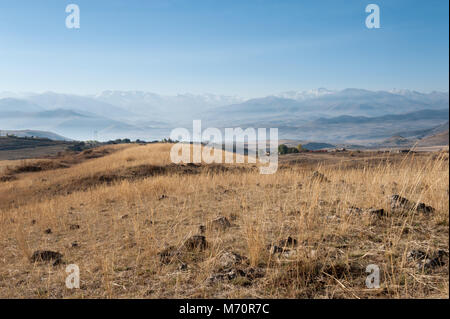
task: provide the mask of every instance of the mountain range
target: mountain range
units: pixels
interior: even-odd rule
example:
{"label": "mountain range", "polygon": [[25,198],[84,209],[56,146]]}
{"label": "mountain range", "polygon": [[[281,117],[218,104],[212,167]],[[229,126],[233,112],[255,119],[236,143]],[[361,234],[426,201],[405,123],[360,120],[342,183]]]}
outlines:
{"label": "mountain range", "polygon": [[210,127],[278,127],[280,138],[291,138],[314,141],[338,143],[347,142],[368,144],[375,143],[396,135],[400,135],[406,138],[419,138],[426,131],[448,122],[449,96],[448,92],[438,92],[424,93],[408,90],[374,91],[359,89],[330,90],[322,88],[316,90],[302,91],[290,91],[259,98],[246,99],[241,97],[209,94],[200,95],[186,94],[168,96],[139,91],[106,91],[96,95],[85,95],[61,94],[49,92],[39,94],[31,93],[18,94],[8,93],[0,93],[0,130],[45,130],[74,139],[82,140],[95,139],[102,140],[122,138],[158,139],[169,136],[171,130],[176,127],[185,127],[192,130],[192,119],[201,119],[203,128]]}

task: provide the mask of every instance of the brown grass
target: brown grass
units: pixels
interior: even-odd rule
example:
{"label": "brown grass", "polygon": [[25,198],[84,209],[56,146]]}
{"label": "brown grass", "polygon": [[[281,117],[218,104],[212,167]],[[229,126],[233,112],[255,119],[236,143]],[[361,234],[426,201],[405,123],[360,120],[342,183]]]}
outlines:
{"label": "brown grass", "polygon": [[[144,146],[115,146],[113,151],[80,160],[65,158],[53,159],[49,169],[32,172],[18,168],[23,166],[21,162],[3,163],[3,176],[15,176],[10,180],[0,181],[0,298],[330,298],[449,298],[448,258],[445,265],[431,270],[419,269],[406,257],[411,248],[433,253],[440,249],[448,251],[449,229],[449,211],[448,192],[449,170],[447,153],[385,154],[366,153],[353,156],[322,154],[283,158],[277,174],[261,176],[254,165],[173,165],[168,154],[171,145],[155,144]],[[29,257],[35,250],[47,250],[62,252],[64,264],[78,264],[81,274],[81,289],[65,289],[65,265],[52,266],[48,263],[30,263]],[[190,251],[182,247],[187,238],[200,233],[199,226],[206,225],[219,216],[225,216],[233,225],[225,230],[207,226],[204,235],[208,243],[207,249]],[[414,211],[390,212],[388,196],[396,193],[415,202],[424,202],[437,210],[429,216]],[[367,289],[365,268],[368,264],[377,264],[381,271],[381,289]],[[295,238],[299,245],[284,254],[271,254],[267,247],[289,237]],[[365,209],[383,207],[389,216],[378,217],[367,214],[349,214],[348,209],[353,206]],[[220,258],[226,252],[234,252],[245,258],[240,263],[224,269]],[[161,262],[160,252],[168,248],[178,252],[169,262]],[[217,276],[231,270],[237,275],[229,278]],[[312,178],[314,170],[322,173],[327,179]],[[56,163],[65,163],[66,167],[50,167]],[[219,279],[209,280],[212,275]]]}

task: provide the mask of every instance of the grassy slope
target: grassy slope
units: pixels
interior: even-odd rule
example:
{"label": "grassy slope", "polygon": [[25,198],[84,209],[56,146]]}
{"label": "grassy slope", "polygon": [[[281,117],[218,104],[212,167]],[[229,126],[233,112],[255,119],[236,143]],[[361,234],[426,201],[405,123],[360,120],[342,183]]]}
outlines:
{"label": "grassy slope", "polygon": [[[86,159],[68,167],[36,172],[16,173],[15,180],[0,183],[0,297],[48,297],[52,298],[109,297],[158,298],[204,297],[337,298],[394,298],[421,297],[448,298],[448,263],[430,272],[418,270],[405,256],[410,249],[418,249],[433,252],[440,248],[448,251],[449,228],[448,177],[448,154],[375,155],[368,153],[356,158],[315,154],[314,160],[284,161],[276,174],[264,176],[248,165],[230,166],[225,169],[187,166],[182,170],[170,163],[169,154],[170,145],[113,146],[115,152],[100,158]],[[219,216],[226,216],[234,226],[222,232],[207,227],[205,236],[210,246],[205,251],[182,254],[166,265],[161,263],[158,253],[170,246],[181,247],[186,239],[199,232],[199,227]],[[395,213],[383,218],[347,213],[349,206],[389,209],[388,196],[395,193],[433,206],[437,211],[430,216],[412,212]],[[81,290],[65,289],[65,267],[29,262],[28,258],[36,249],[50,249],[63,253],[65,262],[78,264],[81,272]],[[248,257],[248,264],[239,266],[248,274],[251,269],[264,274],[261,278],[241,277],[209,283],[208,276],[220,272],[220,256],[229,250]],[[266,249],[267,245],[289,237],[297,238],[299,245],[290,256],[271,255]],[[365,287],[365,267],[375,263],[381,268],[381,289],[370,290]],[[314,170],[322,172],[329,182],[311,178]],[[9,163],[9,171],[23,162]],[[113,180],[109,177],[122,173],[123,178]],[[179,270],[182,263],[187,264],[187,270]],[[70,229],[71,224],[78,224],[80,229]],[[154,173],[154,167],[165,168]],[[50,227],[52,234],[43,232]]]}

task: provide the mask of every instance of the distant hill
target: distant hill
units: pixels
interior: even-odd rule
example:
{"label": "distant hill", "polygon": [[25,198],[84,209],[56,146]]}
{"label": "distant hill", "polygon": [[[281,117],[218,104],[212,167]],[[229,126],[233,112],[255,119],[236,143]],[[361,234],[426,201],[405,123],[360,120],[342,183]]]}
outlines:
{"label": "distant hill", "polygon": [[303,144],[302,146],[304,149],[313,151],[314,150],[318,150],[332,148],[336,148],[336,145],[332,144],[325,143],[309,142],[311,143]]}
{"label": "distant hill", "polygon": [[51,132],[46,131],[32,130],[0,130],[0,136],[4,136],[11,135],[18,137],[27,137],[32,138],[30,137],[49,139],[55,141],[71,141],[71,139],[65,137]]}
{"label": "distant hill", "polygon": [[442,146],[449,145],[449,130],[447,129],[448,130],[429,136],[428,136],[422,139],[418,142],[418,146]]}
{"label": "distant hill", "polygon": [[393,136],[381,142],[380,144],[384,146],[408,146],[413,144],[413,141],[401,136]]}
{"label": "distant hill", "polygon": [[167,137],[174,127],[191,127],[193,120],[202,120],[202,127],[215,127],[219,128],[236,127],[279,128],[279,138],[334,143],[371,144],[398,135],[410,139],[419,139],[438,132],[427,131],[448,120],[449,93],[445,92],[422,93],[408,90],[374,91],[353,88],[336,91],[322,88],[317,90],[303,91],[293,91],[262,97],[249,99],[231,96],[180,94],[172,96],[163,96],[149,92],[129,91],[106,91],[98,95],[85,96],[47,92],[42,94],[4,95],[0,100],[0,127],[10,130],[24,130],[49,131],[80,140],[106,140],[124,138],[152,140]]}

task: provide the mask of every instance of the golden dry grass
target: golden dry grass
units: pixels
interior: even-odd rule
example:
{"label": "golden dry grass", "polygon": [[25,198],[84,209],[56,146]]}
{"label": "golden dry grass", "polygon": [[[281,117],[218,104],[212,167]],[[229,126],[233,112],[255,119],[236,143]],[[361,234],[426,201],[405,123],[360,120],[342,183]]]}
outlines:
{"label": "golden dry grass", "polygon": [[[448,153],[401,154],[395,155],[364,154],[359,157],[323,155],[314,155],[315,161],[284,161],[275,175],[263,175],[252,165],[179,166],[170,163],[169,152],[171,144],[115,146],[103,157],[73,161],[68,167],[35,172],[15,173],[15,180],[0,182],[0,298],[425,298],[449,298],[448,264],[431,270],[419,269],[407,257],[408,250],[417,249],[432,253],[442,249],[448,252],[449,228],[448,184],[449,180]],[[207,226],[205,234],[209,246],[203,251],[184,252],[167,264],[162,263],[158,253],[169,247],[182,247],[187,238],[199,233],[199,227],[220,216],[227,217],[234,226],[222,231]],[[394,212],[384,217],[348,213],[349,207],[390,209],[388,197],[393,194],[399,194],[415,202],[424,202],[437,210],[429,216],[413,211]],[[230,279],[209,280],[210,275],[221,274],[220,259],[224,252],[235,252],[248,258],[239,268],[238,276]],[[29,256],[39,248],[62,252],[64,264],[56,266],[45,263],[30,263]],[[271,254],[266,247],[288,237],[296,238],[299,245],[288,254]],[[77,264],[81,272],[81,289],[65,288],[66,264]],[[368,264],[377,264],[381,271],[381,289],[367,289],[365,268]],[[2,162],[3,174],[24,162]],[[311,177],[314,171],[320,171],[328,181]],[[70,225],[79,225],[80,229],[72,229]]]}

